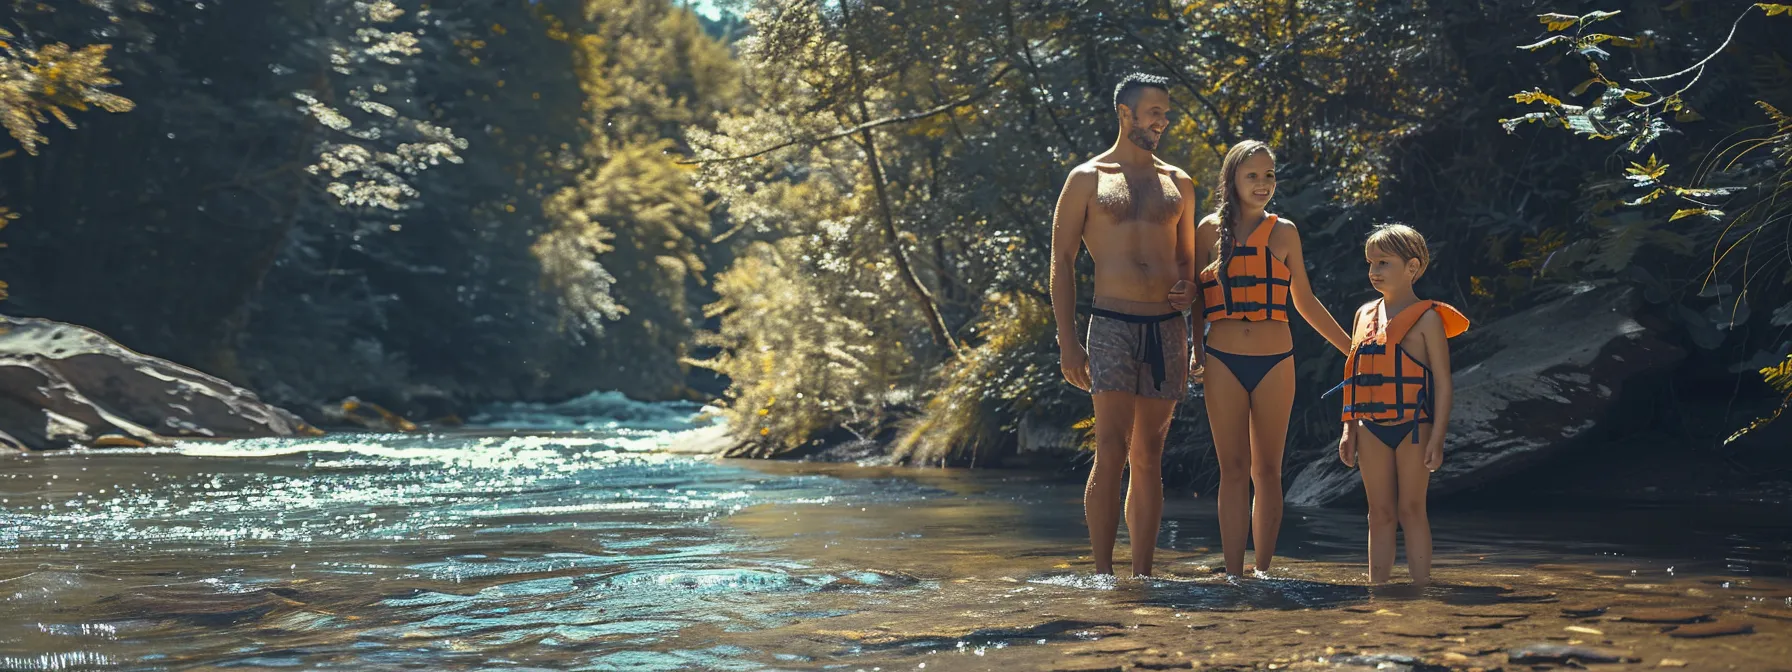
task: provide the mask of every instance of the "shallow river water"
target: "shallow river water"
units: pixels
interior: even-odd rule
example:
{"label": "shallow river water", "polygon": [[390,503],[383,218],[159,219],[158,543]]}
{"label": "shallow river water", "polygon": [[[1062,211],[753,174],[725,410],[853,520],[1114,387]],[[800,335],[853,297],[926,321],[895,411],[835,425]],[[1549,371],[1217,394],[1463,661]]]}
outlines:
{"label": "shallow river water", "polygon": [[1775,508],[1541,506],[1485,513],[1434,512],[1438,585],[1425,589],[1364,586],[1364,521],[1351,512],[1289,510],[1274,573],[1232,579],[1211,572],[1219,560],[1212,502],[1171,492],[1158,558],[1163,577],[1143,580],[1091,576],[1081,516],[1081,486],[1047,474],[721,460],[662,452],[659,447],[695,430],[693,405],[646,405],[597,394],[579,408],[517,407],[493,412],[478,430],[432,435],[363,435],[185,444],[169,449],[44,453],[0,458],[0,669],[576,669],[581,670],[734,669],[1505,669],[1581,665],[1599,668],[1792,670],[1792,514]]}

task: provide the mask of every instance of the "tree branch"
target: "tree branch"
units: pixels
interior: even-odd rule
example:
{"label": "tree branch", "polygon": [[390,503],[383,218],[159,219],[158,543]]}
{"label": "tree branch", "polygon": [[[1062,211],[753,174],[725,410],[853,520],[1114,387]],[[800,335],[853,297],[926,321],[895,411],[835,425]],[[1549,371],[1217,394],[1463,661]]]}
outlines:
{"label": "tree branch", "polygon": [[825,135],[791,140],[743,155],[704,159],[684,159],[674,162],[683,165],[693,165],[739,161],[754,158],[782,149],[803,144],[818,144],[846,137],[883,126],[911,122],[943,114],[977,101],[991,93],[995,86],[1013,67],[1005,62],[990,79],[976,91],[958,99],[927,110],[873,120]]}
{"label": "tree branch", "polygon": [[1751,4],[1733,23],[1732,28],[1724,43],[1703,59],[1691,66],[1681,71],[1665,75],[1630,80],[1634,82],[1649,82],[1672,78],[1687,74],[1702,67],[1724,51],[1730,44],[1742,20],[1748,16],[1749,12],[1756,8]]}

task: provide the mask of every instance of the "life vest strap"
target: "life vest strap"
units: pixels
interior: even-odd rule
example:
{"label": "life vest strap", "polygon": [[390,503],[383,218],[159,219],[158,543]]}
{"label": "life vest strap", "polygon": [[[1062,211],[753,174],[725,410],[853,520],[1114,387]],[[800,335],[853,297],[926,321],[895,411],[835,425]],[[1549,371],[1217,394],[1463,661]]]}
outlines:
{"label": "life vest strap", "polygon": [[1371,415],[1385,413],[1391,411],[1399,412],[1409,409],[1423,409],[1423,405],[1418,403],[1360,402],[1356,404],[1344,406],[1342,410],[1344,414],[1364,414]]}
{"label": "life vest strap", "polygon": [[1278,312],[1286,314],[1287,310],[1287,304],[1269,304],[1258,302],[1233,302],[1229,307],[1224,305],[1210,306],[1205,309],[1204,313],[1208,314],[1224,312],[1231,313],[1245,313],[1262,310],[1267,311],[1273,314]]}
{"label": "life vest strap", "polygon": [[1347,377],[1341,385],[1356,385],[1368,387],[1380,386],[1387,383],[1412,384],[1424,384],[1429,382],[1429,376],[1398,376],[1375,373],[1366,373]]}
{"label": "life vest strap", "polygon": [[1225,281],[1228,286],[1235,288],[1245,288],[1262,285],[1283,286],[1290,286],[1290,281],[1285,278],[1267,278],[1252,276],[1228,276]]}

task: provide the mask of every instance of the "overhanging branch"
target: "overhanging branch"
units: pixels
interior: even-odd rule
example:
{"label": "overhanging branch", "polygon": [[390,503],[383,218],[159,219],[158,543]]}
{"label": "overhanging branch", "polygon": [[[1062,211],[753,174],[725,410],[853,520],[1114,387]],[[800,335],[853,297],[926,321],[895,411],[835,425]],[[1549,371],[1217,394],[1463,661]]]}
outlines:
{"label": "overhanging branch", "polygon": [[991,78],[976,91],[960,98],[926,110],[868,121],[853,127],[818,136],[791,140],[746,154],[736,156],[702,159],[681,159],[675,163],[693,165],[739,161],[753,158],[793,146],[805,144],[818,144],[846,137],[878,127],[915,121],[947,113],[957,108],[976,102],[991,93],[994,87],[1012,68],[1012,64],[1003,64]]}

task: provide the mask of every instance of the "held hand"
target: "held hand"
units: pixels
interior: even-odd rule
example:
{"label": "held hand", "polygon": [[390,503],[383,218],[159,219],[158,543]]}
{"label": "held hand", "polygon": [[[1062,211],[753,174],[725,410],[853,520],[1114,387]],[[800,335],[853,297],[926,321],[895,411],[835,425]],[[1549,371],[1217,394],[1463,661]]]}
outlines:
{"label": "held hand", "polygon": [[1351,430],[1351,425],[1346,423],[1339,442],[1339,455],[1342,463],[1351,468],[1356,468],[1357,448],[1354,434]]}
{"label": "held hand", "polygon": [[1427,444],[1424,456],[1424,464],[1429,471],[1434,472],[1441,467],[1443,460],[1443,446],[1441,440],[1434,440]]}
{"label": "held hand", "polygon": [[1186,280],[1178,280],[1167,296],[1167,300],[1174,309],[1178,311],[1186,310],[1192,303],[1195,297],[1193,284]]}
{"label": "held hand", "polygon": [[1204,375],[1205,353],[1203,349],[1197,347],[1191,353],[1189,360],[1189,379],[1192,384],[1200,385],[1204,384]]}
{"label": "held hand", "polygon": [[1087,352],[1079,344],[1061,348],[1061,368],[1066,381],[1077,388],[1086,392],[1091,389],[1091,376]]}

